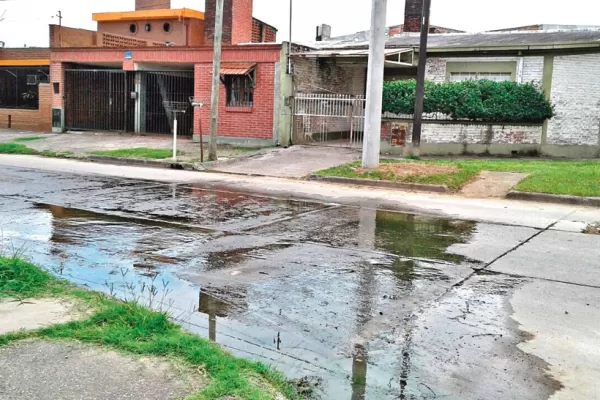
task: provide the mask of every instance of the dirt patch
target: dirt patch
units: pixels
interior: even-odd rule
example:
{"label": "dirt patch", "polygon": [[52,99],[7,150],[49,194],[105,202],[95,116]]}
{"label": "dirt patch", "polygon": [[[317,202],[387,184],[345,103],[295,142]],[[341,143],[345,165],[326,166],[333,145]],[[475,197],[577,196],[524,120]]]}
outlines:
{"label": "dirt patch", "polygon": [[600,222],[598,223],[592,224],[587,227],[583,233],[590,234],[600,235]]}
{"label": "dirt patch", "polygon": [[452,166],[445,166],[432,164],[410,163],[393,163],[389,164],[382,164],[378,169],[370,169],[356,168],[354,169],[356,173],[361,174],[378,171],[385,177],[393,178],[394,177],[421,176],[440,175],[458,172],[459,168]]}
{"label": "dirt patch", "polygon": [[4,322],[0,325],[0,334],[4,334],[24,330],[34,330],[56,324],[66,323],[76,319],[83,314],[75,310],[75,304],[66,300],[56,299],[42,299],[22,300],[7,299],[5,300],[0,300],[0,321]]}

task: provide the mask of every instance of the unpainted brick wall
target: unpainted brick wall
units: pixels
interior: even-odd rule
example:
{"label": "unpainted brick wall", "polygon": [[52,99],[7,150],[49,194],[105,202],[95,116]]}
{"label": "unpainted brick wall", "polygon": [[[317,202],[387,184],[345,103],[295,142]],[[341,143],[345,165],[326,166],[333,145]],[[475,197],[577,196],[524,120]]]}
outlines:
{"label": "unpainted brick wall", "polygon": [[[256,86],[254,92],[254,104],[252,108],[232,108],[226,107],[226,87],[220,82],[219,99],[219,127],[218,136],[251,139],[273,139],[273,134],[275,71],[275,63],[259,63],[256,68]],[[212,71],[212,63],[195,64],[195,98],[208,103],[211,97]],[[205,136],[209,134],[210,124],[210,107],[206,107],[201,110],[195,109],[194,128],[194,134],[200,134],[200,128]]]}
{"label": "unpainted brick wall", "polygon": [[144,11],[158,9],[171,9],[171,0],[135,0],[135,11]]}
{"label": "unpainted brick wall", "polygon": [[48,48],[2,48],[0,51],[0,60],[30,60],[34,59],[37,60],[49,60],[51,55],[51,50]]}
{"label": "unpainted brick wall", "polygon": [[49,45],[51,48],[68,47],[94,47],[98,45],[97,32],[88,30],[55,25],[49,25]]}
{"label": "unpainted brick wall", "polygon": [[[540,144],[542,136],[542,125],[496,125],[469,123],[439,123],[423,122],[422,143],[437,144]],[[412,142],[412,123],[408,121],[385,121],[382,126],[382,139],[389,139],[390,133],[394,125],[403,124],[409,124],[408,134],[405,141]]]}
{"label": "unpainted brick wall", "polygon": [[547,138],[548,144],[561,145],[587,145],[598,146],[600,138],[600,54],[589,54],[585,55],[555,56],[552,81],[551,100],[555,106],[556,116],[549,121]]}
{"label": "unpainted brick wall", "polygon": [[[252,20],[253,0],[224,0],[223,31],[223,44],[226,45],[244,43],[250,43],[252,40],[252,34],[253,24]],[[214,39],[216,0],[206,0],[205,5],[205,42],[212,43]]]}
{"label": "unpainted brick wall", "polygon": [[39,105],[37,110],[3,109],[0,108],[0,127],[5,128],[9,128],[9,115],[11,122],[11,128],[16,129],[44,132],[49,132],[51,128],[52,89],[51,84],[39,84]]}
{"label": "unpainted brick wall", "polygon": [[293,61],[293,68],[295,91],[299,93],[324,93],[337,94],[364,95],[366,87],[366,67],[338,63],[334,60],[316,59],[302,59],[300,58]]}
{"label": "unpainted brick wall", "polygon": [[252,43],[272,43],[276,42],[277,30],[270,26],[255,18],[253,18],[252,35]]}

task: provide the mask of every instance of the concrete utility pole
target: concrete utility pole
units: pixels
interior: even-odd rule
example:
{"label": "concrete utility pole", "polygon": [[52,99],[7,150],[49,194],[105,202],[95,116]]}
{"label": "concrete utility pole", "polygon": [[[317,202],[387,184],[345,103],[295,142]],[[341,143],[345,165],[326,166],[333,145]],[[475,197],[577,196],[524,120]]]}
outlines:
{"label": "concrete utility pole", "polygon": [[387,0],[372,0],[372,9],[367,81],[367,94],[365,116],[365,125],[362,166],[364,168],[379,168],[381,139],[382,98],[383,94],[384,72],[385,53]]}
{"label": "concrete utility pole", "polygon": [[216,3],[215,28],[214,33],[214,47],[213,70],[211,101],[211,115],[210,126],[209,149],[209,153],[208,157],[209,161],[217,161],[217,147],[218,125],[219,88],[220,82],[221,57],[222,43],[223,20],[224,0],[217,0]]}
{"label": "concrete utility pole", "polygon": [[419,51],[419,59],[416,89],[416,96],[413,127],[412,154],[418,156],[420,155],[420,150],[422,127],[422,118],[424,107],[424,93],[425,77],[427,57],[427,52],[428,36],[430,16],[431,0],[424,0],[421,24],[421,33]]}

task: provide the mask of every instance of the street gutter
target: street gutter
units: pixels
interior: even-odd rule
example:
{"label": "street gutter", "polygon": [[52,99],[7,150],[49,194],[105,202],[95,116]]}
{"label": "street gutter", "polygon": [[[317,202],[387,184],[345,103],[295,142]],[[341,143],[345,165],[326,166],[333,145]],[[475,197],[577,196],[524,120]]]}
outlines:
{"label": "street gutter", "polygon": [[582,197],[566,195],[559,195],[540,193],[510,191],[506,197],[507,199],[550,203],[560,204],[579,205],[595,207],[600,207],[600,198],[596,197]]}

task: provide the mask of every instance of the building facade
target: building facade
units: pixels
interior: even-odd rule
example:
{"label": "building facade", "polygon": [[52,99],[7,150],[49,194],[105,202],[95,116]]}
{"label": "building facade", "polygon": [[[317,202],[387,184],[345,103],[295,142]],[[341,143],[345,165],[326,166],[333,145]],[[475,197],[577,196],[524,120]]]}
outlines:
{"label": "building facade", "polygon": [[[2,49],[0,53],[0,85],[5,89],[0,94],[0,122],[3,118],[11,128],[61,132],[69,130],[130,132],[156,134],[172,134],[175,117],[178,123],[178,135],[192,137],[197,140],[208,133],[212,76],[214,28],[214,0],[206,0],[207,13],[186,9],[172,9],[165,0],[136,0],[136,11],[94,14],[99,29],[93,31],[50,25],[48,49]],[[225,0],[219,111],[219,141],[254,146],[273,146],[290,126],[289,98],[291,87],[286,71],[288,46],[276,43],[276,29],[252,17],[252,0]],[[204,104],[203,108],[192,108],[191,100]]]}

